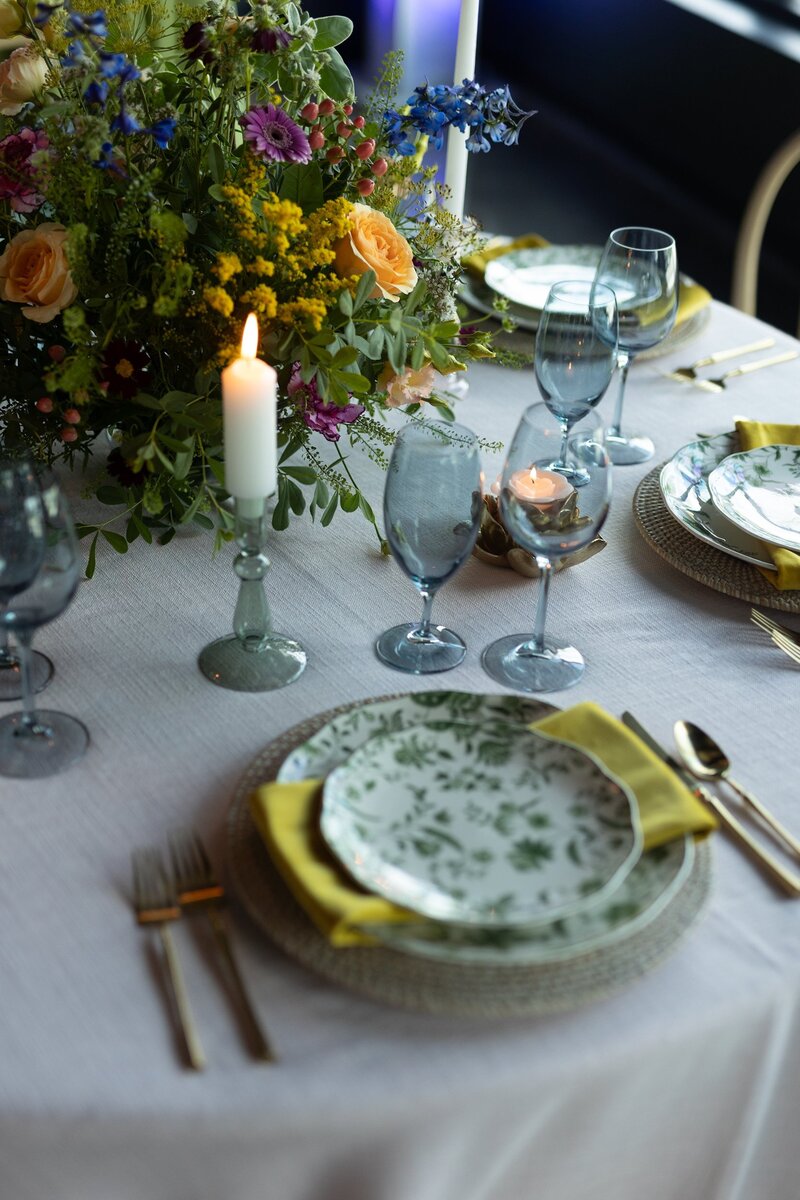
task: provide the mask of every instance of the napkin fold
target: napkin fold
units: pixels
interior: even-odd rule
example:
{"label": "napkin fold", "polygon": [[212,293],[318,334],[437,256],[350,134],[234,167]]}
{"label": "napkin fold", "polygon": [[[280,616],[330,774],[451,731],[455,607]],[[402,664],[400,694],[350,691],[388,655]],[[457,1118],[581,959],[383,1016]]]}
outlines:
{"label": "napkin fold", "polygon": [[[333,946],[370,945],[377,943],[362,927],[372,924],[419,922],[425,918],[366,891],[348,875],[326,846],[319,831],[319,811],[323,780],[309,780],[300,782],[264,784],[250,796],[252,816],[274,862],[298,903]],[[717,827],[711,812],[685,788],[676,775],[627,728],[594,703],[586,702],[545,718],[529,728],[593,754],[611,773],[628,784],[635,795],[647,850],[688,833],[703,836]]]}
{"label": "napkin fold", "polygon": [[[800,445],[800,425],[795,425],[737,420],[736,425],[741,451],[747,451],[774,444]],[[758,568],[766,579],[779,590],[789,590],[800,589],[800,555],[792,551],[766,543],[764,543],[776,567],[776,572]]]}
{"label": "napkin fold", "polygon": [[[491,238],[482,249],[462,259],[462,266],[473,276],[483,279],[488,263],[513,251],[520,249],[545,247],[552,244],[535,232],[509,240],[501,237]],[[679,325],[688,320],[704,307],[709,304],[712,298],[710,292],[699,284],[681,279],[679,294],[679,301],[675,324]]]}

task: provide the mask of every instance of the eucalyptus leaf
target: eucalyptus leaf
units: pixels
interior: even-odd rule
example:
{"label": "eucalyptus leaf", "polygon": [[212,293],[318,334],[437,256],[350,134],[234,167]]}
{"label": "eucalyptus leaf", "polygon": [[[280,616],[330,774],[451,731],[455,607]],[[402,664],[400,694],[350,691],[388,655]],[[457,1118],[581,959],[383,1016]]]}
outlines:
{"label": "eucalyptus leaf", "polygon": [[320,523],[322,527],[327,527],[330,523],[338,506],[339,500],[338,494],[334,492],[329,503],[326,508],[321,519]]}
{"label": "eucalyptus leaf", "polygon": [[99,532],[96,532],[90,544],[87,560],[85,575],[86,579],[91,579],[95,573],[96,563],[96,551],[99,534]]}
{"label": "eucalyptus leaf", "polygon": [[340,504],[343,511],[350,513],[356,511],[359,507],[359,493],[355,491],[348,493],[344,493],[340,498]]}
{"label": "eucalyptus leaf", "polygon": [[126,503],[126,495],[125,491],[122,487],[115,485],[102,485],[96,489],[95,494],[100,503],[111,506]]}
{"label": "eucalyptus leaf", "polygon": [[348,17],[335,15],[316,18],[317,31],[313,44],[314,51],[326,50],[340,44],[350,37],[353,31],[353,22]]}
{"label": "eucalyptus leaf", "polygon": [[370,268],[361,276],[358,284],[353,302],[353,311],[357,312],[369,298],[375,287],[376,279],[376,273]]}
{"label": "eucalyptus leaf", "polygon": [[283,474],[289,476],[294,479],[303,484],[311,484],[315,482],[316,478],[316,472],[313,467],[298,465],[296,466],[289,466],[282,468]]}
{"label": "eucalyptus leaf", "polygon": [[107,530],[103,529],[100,532],[107,543],[118,553],[123,554],[127,552],[128,548],[128,543],[123,535]]}
{"label": "eucalyptus leaf", "polygon": [[320,84],[323,91],[333,100],[346,101],[353,99],[355,91],[352,76],[345,62],[336,49],[331,48],[326,51],[328,61],[320,72]]}
{"label": "eucalyptus leaf", "polygon": [[291,164],[284,167],[279,194],[281,199],[294,201],[306,214],[317,210],[323,204],[323,180],[321,170],[317,163]]}

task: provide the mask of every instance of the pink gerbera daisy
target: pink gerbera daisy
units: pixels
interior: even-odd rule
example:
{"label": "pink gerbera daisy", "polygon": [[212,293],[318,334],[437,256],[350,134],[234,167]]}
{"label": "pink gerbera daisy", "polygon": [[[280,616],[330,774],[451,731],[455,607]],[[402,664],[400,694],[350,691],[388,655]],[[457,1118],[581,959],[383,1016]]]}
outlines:
{"label": "pink gerbera daisy", "polygon": [[306,163],[311,159],[311,149],[307,136],[284,112],[273,104],[265,107],[253,107],[241,119],[244,135],[254,152],[268,159],[285,162]]}

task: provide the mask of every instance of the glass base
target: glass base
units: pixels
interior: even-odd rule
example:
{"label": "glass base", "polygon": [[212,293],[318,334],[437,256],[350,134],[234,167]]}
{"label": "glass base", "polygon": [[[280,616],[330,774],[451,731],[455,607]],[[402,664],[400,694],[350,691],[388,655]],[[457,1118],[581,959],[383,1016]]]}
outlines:
{"label": "glass base", "polygon": [[568,480],[571,485],[576,488],[584,486],[589,482],[591,477],[588,471],[581,467],[567,463],[562,464],[558,459],[548,465],[547,469],[558,473]]}
{"label": "glass base", "polygon": [[429,636],[420,637],[418,623],[408,623],[391,628],[382,634],[376,642],[375,647],[378,658],[388,666],[407,673],[424,674],[443,672],[458,666],[465,658],[466,645],[456,633],[442,626],[431,626]]}
{"label": "glass base", "polygon": [[529,649],[531,639],[530,635],[521,634],[504,637],[489,645],[483,652],[481,661],[486,672],[498,682],[519,691],[528,692],[548,692],[568,689],[580,681],[585,669],[584,659],[576,647],[560,645],[548,637],[544,641],[544,653],[536,653]]}
{"label": "glass base", "polygon": [[307,662],[306,651],[299,642],[274,633],[267,640],[262,649],[248,650],[234,634],[212,642],[201,651],[198,660],[200,671],[215,685],[231,690],[243,692],[264,692],[284,687],[298,678],[305,669]]}
{"label": "glass base", "polygon": [[0,720],[0,776],[34,779],[57,774],[83,757],[90,741],[88,730],[79,720],[64,713],[48,710],[37,710],[35,733],[22,733],[22,713],[15,713]]}
{"label": "glass base", "polygon": [[647,461],[652,458],[655,452],[655,447],[653,441],[645,435],[639,434],[626,435],[616,434],[606,431],[604,439],[604,443],[611,462],[615,465],[633,465]]}
{"label": "glass base", "polygon": [[[17,659],[12,653],[12,660],[10,664],[0,657],[0,702],[16,700],[22,698],[21,679],[21,674]],[[51,660],[44,655],[37,651],[32,651],[30,657],[31,686],[34,693],[39,693],[46,687],[53,675],[54,669]]]}

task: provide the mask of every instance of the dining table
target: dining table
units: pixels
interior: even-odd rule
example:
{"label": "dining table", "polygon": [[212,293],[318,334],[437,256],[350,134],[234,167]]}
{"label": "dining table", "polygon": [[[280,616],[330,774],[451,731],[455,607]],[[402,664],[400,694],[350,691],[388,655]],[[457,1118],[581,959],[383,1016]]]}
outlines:
{"label": "dining table", "polygon": [[[338,513],[327,529],[303,516],[268,538],[267,590],[276,628],[301,641],[309,661],[300,679],[278,692],[246,693],[215,687],[198,671],[197,654],[209,641],[230,631],[236,592],[232,545],[214,556],[212,534],[186,531],[164,548],[135,541],[123,556],[101,543],[94,577],[81,582],[69,610],[38,633],[34,644],[54,660],[55,674],[40,703],[79,716],[92,735],[85,758],[60,775],[31,781],[0,779],[0,1197],[4,1200],[517,1200],[794,1200],[800,1193],[800,904],[781,892],[722,830],[710,836],[712,875],[708,901],[669,954],[613,993],[566,1011],[529,1015],[456,1015],[388,1004],[341,985],[285,953],[269,936],[270,912],[257,922],[239,901],[228,811],[243,777],[265,747],[295,724],[340,705],[382,695],[448,688],[473,693],[501,693],[481,668],[481,650],[499,635],[533,630],[537,581],[471,557],[436,598],[435,618],[463,635],[468,649],[463,664],[446,675],[402,675],[377,660],[373,642],[385,628],[418,615],[419,596],[359,513]],[[714,351],[772,336],[777,352],[800,348],[792,337],[714,300],[702,330],[631,370],[624,419],[653,436],[657,456],[651,463],[616,468],[603,552],[555,574],[547,630],[575,642],[586,658],[586,673],[574,689],[541,697],[562,708],[591,699],[616,716],[628,709],[670,749],[676,719],[691,720],[716,737],[733,761],[733,773],[798,834],[798,666],[749,621],[749,603],[705,585],[656,553],[637,527],[631,505],[641,478],[699,433],[724,433],[738,416],[788,423],[800,421],[800,359],[736,378],[716,395],[667,377],[667,371]],[[231,936],[253,1001],[275,1047],[275,1062],[256,1061],[248,1052],[201,924],[187,915],[172,930],[208,1061],[204,1071],[190,1071],[181,1061],[151,932],[136,923],[131,896],[130,853],[187,824],[200,832],[229,892]],[[533,370],[482,362],[471,368],[456,418],[482,436],[484,476],[494,479],[523,408],[539,399]],[[348,462],[380,516],[384,471],[349,449]],[[79,472],[64,481],[77,516],[91,513]],[[102,469],[102,445],[88,470]],[[611,396],[598,409],[609,421]]]}

